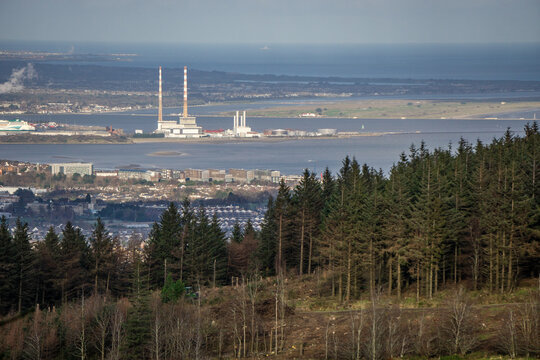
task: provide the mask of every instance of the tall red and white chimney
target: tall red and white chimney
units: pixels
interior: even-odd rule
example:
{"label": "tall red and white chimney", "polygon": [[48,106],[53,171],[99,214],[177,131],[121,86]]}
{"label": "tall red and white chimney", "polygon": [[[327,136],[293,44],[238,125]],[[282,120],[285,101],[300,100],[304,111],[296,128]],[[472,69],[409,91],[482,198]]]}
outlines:
{"label": "tall red and white chimney", "polygon": [[184,69],[184,99],[183,112],[183,116],[184,118],[188,117],[187,100],[187,66],[185,66]]}
{"label": "tall red and white chimney", "polygon": [[163,121],[162,116],[162,70],[160,65],[159,70],[159,84],[158,103],[158,122],[162,122]]}

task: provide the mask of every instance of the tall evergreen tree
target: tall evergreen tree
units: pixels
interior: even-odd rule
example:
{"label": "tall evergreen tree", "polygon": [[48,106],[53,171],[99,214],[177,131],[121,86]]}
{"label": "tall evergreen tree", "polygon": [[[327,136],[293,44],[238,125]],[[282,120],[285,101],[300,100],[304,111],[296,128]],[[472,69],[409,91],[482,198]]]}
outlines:
{"label": "tall evergreen tree", "polygon": [[15,265],[15,250],[12,237],[8,225],[7,219],[3,215],[0,220],[0,314],[6,314],[12,307],[15,308],[13,301],[16,297],[14,277]]}
{"label": "tall evergreen tree", "polygon": [[63,303],[70,298],[74,298],[80,295],[80,291],[90,287],[91,281],[89,275],[91,265],[90,250],[81,229],[73,227],[72,222],[67,222],[62,232],[62,237],[60,243],[60,263],[63,270],[62,274],[61,287],[62,299]]}
{"label": "tall evergreen tree", "polygon": [[28,233],[28,223],[23,223],[17,218],[15,230],[13,236],[14,258],[15,260],[14,273],[16,281],[17,291],[17,310],[19,313],[24,309],[31,307],[34,304],[35,288],[34,278],[32,273],[32,269],[34,260],[34,256],[30,242],[30,237]]}
{"label": "tall evergreen tree", "polygon": [[210,263],[212,267],[212,285],[214,286],[227,283],[227,244],[225,234],[221,228],[217,215],[214,212],[211,222],[209,232],[209,241]]}
{"label": "tall evergreen tree", "polygon": [[320,214],[323,203],[322,195],[323,195],[320,183],[315,179],[315,174],[305,169],[301,180],[295,189],[292,199],[292,203],[296,207],[295,212],[296,216],[293,223],[297,230],[299,252],[298,256],[299,260],[298,266],[300,277],[305,272],[307,264],[307,272],[311,273],[312,260],[314,249],[314,239],[318,234],[318,230],[320,223]]}
{"label": "tall evergreen tree", "polygon": [[121,348],[122,359],[128,360],[135,359],[146,359],[150,357],[149,346],[151,339],[151,310],[149,304],[149,295],[143,272],[143,265],[142,260],[136,251],[134,253],[132,278],[131,283],[131,292],[130,301],[132,305],[128,312],[125,324],[125,337],[122,343]]}
{"label": "tall evergreen tree", "polygon": [[273,198],[270,196],[267,203],[267,208],[261,227],[260,236],[260,240],[257,252],[257,256],[261,273],[266,276],[270,276],[276,273],[275,263],[276,265],[276,255],[277,225],[275,219],[275,207]]}
{"label": "tall evergreen tree", "polygon": [[159,287],[163,285],[166,280],[168,272],[174,274],[173,278],[181,278],[183,269],[184,255],[183,237],[181,218],[177,207],[172,201],[166,210],[162,213],[159,224],[154,224],[149,240],[147,251],[148,253],[148,261],[152,287]]}
{"label": "tall evergreen tree", "polygon": [[248,237],[249,236],[257,237],[257,232],[254,227],[251,219],[248,219],[244,228],[243,232],[244,238]]}
{"label": "tall evergreen tree", "polygon": [[109,285],[111,273],[114,266],[114,246],[113,242],[100,218],[98,218],[94,226],[94,229],[89,239],[93,263],[92,273],[94,278],[94,293],[103,292],[107,292],[109,289]]}
{"label": "tall evergreen tree", "polygon": [[176,261],[179,265],[180,280],[184,280],[184,268],[185,256],[188,245],[191,240],[195,235],[196,228],[197,226],[196,222],[197,222],[196,216],[191,206],[191,204],[188,198],[185,198],[182,203],[180,221],[181,230],[180,237],[180,242],[178,247],[173,251]]}
{"label": "tall evergreen tree", "polygon": [[290,195],[290,188],[286,185],[283,179],[280,182],[277,196],[275,202],[273,212],[276,224],[277,248],[275,251],[275,269],[277,273],[281,273],[284,269],[286,264],[285,252],[285,248],[287,245],[287,230],[289,223],[289,216],[291,196]]}
{"label": "tall evergreen tree", "polygon": [[189,238],[186,249],[186,278],[190,284],[194,284],[198,283],[207,284],[211,280],[213,265],[213,258],[209,251],[210,249],[210,223],[205,208],[201,206],[196,215],[196,221],[194,225],[194,229],[193,236]]}
{"label": "tall evergreen tree", "polygon": [[240,243],[243,241],[244,235],[241,227],[238,221],[236,221],[233,226],[233,229],[231,233],[230,240],[231,242]]}
{"label": "tall evergreen tree", "polygon": [[61,278],[59,266],[60,260],[60,239],[51,225],[46,235],[44,241],[38,243],[36,247],[36,254],[37,258],[36,269],[37,274],[36,279],[38,283],[38,301],[42,307],[56,305],[60,305],[61,295],[60,290]]}

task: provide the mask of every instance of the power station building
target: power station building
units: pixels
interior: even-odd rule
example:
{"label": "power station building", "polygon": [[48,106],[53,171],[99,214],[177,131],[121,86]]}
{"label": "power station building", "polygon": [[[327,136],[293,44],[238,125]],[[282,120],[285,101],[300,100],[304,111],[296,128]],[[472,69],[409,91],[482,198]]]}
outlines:
{"label": "power station building", "polygon": [[235,114],[234,119],[233,130],[234,136],[241,137],[245,137],[251,132],[251,128],[246,126],[246,111],[243,112],[243,116],[239,115],[239,111],[236,111],[236,116]]}
{"label": "power station building", "polygon": [[259,133],[252,131],[251,127],[248,127],[246,123],[246,111],[243,111],[243,115],[240,115],[239,111],[236,111],[236,115],[234,117],[232,136],[237,137],[260,137]]}
{"label": "power station building", "polygon": [[167,137],[190,138],[197,137],[201,137],[203,133],[201,127],[196,125],[196,117],[188,115],[187,88],[187,67],[184,67],[184,92],[183,96],[184,100],[183,107],[183,112],[179,119],[180,120],[163,120],[162,107],[162,76],[161,65],[159,68],[159,80],[158,103],[158,121],[155,133],[163,133]]}

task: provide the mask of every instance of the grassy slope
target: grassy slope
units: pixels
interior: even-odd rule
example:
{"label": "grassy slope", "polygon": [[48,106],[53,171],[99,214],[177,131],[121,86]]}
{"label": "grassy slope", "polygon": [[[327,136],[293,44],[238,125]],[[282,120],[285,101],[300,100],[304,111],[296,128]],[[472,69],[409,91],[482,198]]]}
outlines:
{"label": "grassy slope", "polygon": [[[284,359],[303,358],[324,358],[326,349],[325,342],[327,332],[334,333],[343,345],[349,340],[345,335],[350,334],[351,320],[354,316],[357,322],[363,312],[366,317],[371,310],[369,294],[365,293],[358,299],[346,305],[327,295],[328,281],[322,276],[308,275],[301,279],[294,277],[286,280],[286,300],[288,308],[286,320],[286,345],[283,353],[278,358]],[[501,320],[509,307],[527,302],[531,292],[537,289],[537,278],[528,282],[523,280],[521,287],[511,293],[498,293],[490,294],[486,291],[471,291],[466,294],[473,304],[475,312],[482,321],[482,329],[479,336],[480,341],[474,352],[464,357],[448,357],[454,359],[505,359],[509,357],[491,353],[491,349],[497,338]],[[421,298],[420,303],[416,305],[415,287],[403,294],[403,298],[400,303],[395,296],[386,296],[386,288],[378,299],[378,307],[401,312],[406,318],[415,319],[425,317],[431,325],[436,324],[442,311],[448,307],[447,302],[456,291],[453,285],[436,293],[432,299]],[[225,313],[239,301],[241,289],[230,286],[204,290],[202,297],[204,306],[213,310],[215,314]],[[266,330],[274,327],[274,319],[275,279],[269,278],[261,281],[257,302],[257,311]],[[420,359],[416,356],[406,356],[407,359]],[[265,356],[273,356],[270,352]]]}

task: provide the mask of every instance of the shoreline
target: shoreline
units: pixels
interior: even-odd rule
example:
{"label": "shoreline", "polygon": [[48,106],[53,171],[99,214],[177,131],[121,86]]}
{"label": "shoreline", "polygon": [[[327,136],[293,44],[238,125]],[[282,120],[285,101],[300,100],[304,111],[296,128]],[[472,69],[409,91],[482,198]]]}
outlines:
{"label": "shoreline", "polygon": [[3,142],[0,136],[0,145],[6,145],[15,144],[19,145],[28,144],[48,144],[75,145],[79,144],[100,145],[131,145],[149,143],[188,143],[192,144],[197,143],[222,144],[233,143],[251,143],[255,142],[276,143],[288,141],[318,140],[333,140],[346,139],[356,137],[375,137],[380,136],[405,134],[405,132],[368,132],[370,133],[347,134],[336,136],[291,137],[273,137],[251,138],[231,138],[227,137],[223,138],[210,137],[196,138],[130,138],[126,141],[99,141],[99,139],[69,139],[72,141],[54,141],[53,139],[47,138],[48,141],[39,141],[39,138],[35,138],[36,141],[23,141]]}
{"label": "shoreline", "polygon": [[[390,116],[380,117],[382,116],[326,116],[324,115],[312,117],[290,116],[269,113],[264,115],[259,114],[249,115],[249,118],[264,119],[264,118],[277,119],[330,119],[373,120],[431,120],[435,121],[440,120],[470,120],[479,121],[483,120],[508,121],[540,121],[540,118],[517,118],[513,117],[505,118],[500,118],[496,116],[489,116],[499,114],[487,114],[481,117],[477,116],[466,116],[468,115],[452,117],[418,116],[412,117]],[[156,114],[147,114],[141,113],[139,114],[127,111],[113,111],[109,112],[77,113],[55,113],[45,114],[33,113],[17,114],[1,113],[0,117],[5,115],[18,116],[28,116],[67,115],[71,116],[110,115],[129,116],[152,117],[158,118]],[[192,115],[199,118],[214,118],[231,117],[235,115],[226,112],[216,114],[212,114]],[[165,114],[162,116],[176,117],[177,114],[171,115]],[[537,109],[523,109],[523,111],[533,111]]]}
{"label": "shoreline", "polygon": [[286,137],[279,137],[277,136],[273,137],[251,138],[227,138],[229,137],[221,138],[212,137],[196,138],[140,138],[132,139],[134,144],[143,143],[222,143],[245,143],[258,142],[275,143],[287,141],[318,140],[316,139],[325,140],[334,140],[345,139],[355,137],[373,137],[389,135],[395,135],[406,134],[403,132],[371,132],[367,133],[350,134],[334,136],[310,136],[300,137],[296,136]]}
{"label": "shoreline", "polygon": [[[62,139],[55,141],[49,137],[41,139],[36,136],[30,141],[19,140],[11,142],[6,142],[2,141],[3,136],[0,136],[0,145],[27,145],[36,144],[43,145],[45,144],[58,145],[133,145],[151,143],[174,143],[197,144],[235,144],[260,142],[265,143],[277,143],[293,141],[328,140],[336,140],[367,137],[375,137],[412,134],[412,135],[457,133],[462,134],[468,133],[468,131],[462,131],[458,132],[452,131],[384,131],[380,132],[348,133],[339,135],[329,136],[289,136],[280,137],[276,136],[256,138],[239,138],[225,137],[221,138],[215,137],[189,138],[133,138],[129,137],[122,141],[105,141],[101,138],[90,138],[86,139],[79,137],[76,139],[65,139],[68,141],[62,141]],[[154,154],[154,156],[178,156],[177,154],[171,155]],[[477,134],[480,131],[470,131]],[[483,131],[487,133],[491,133],[491,131]],[[9,137],[14,135],[5,135]]]}

